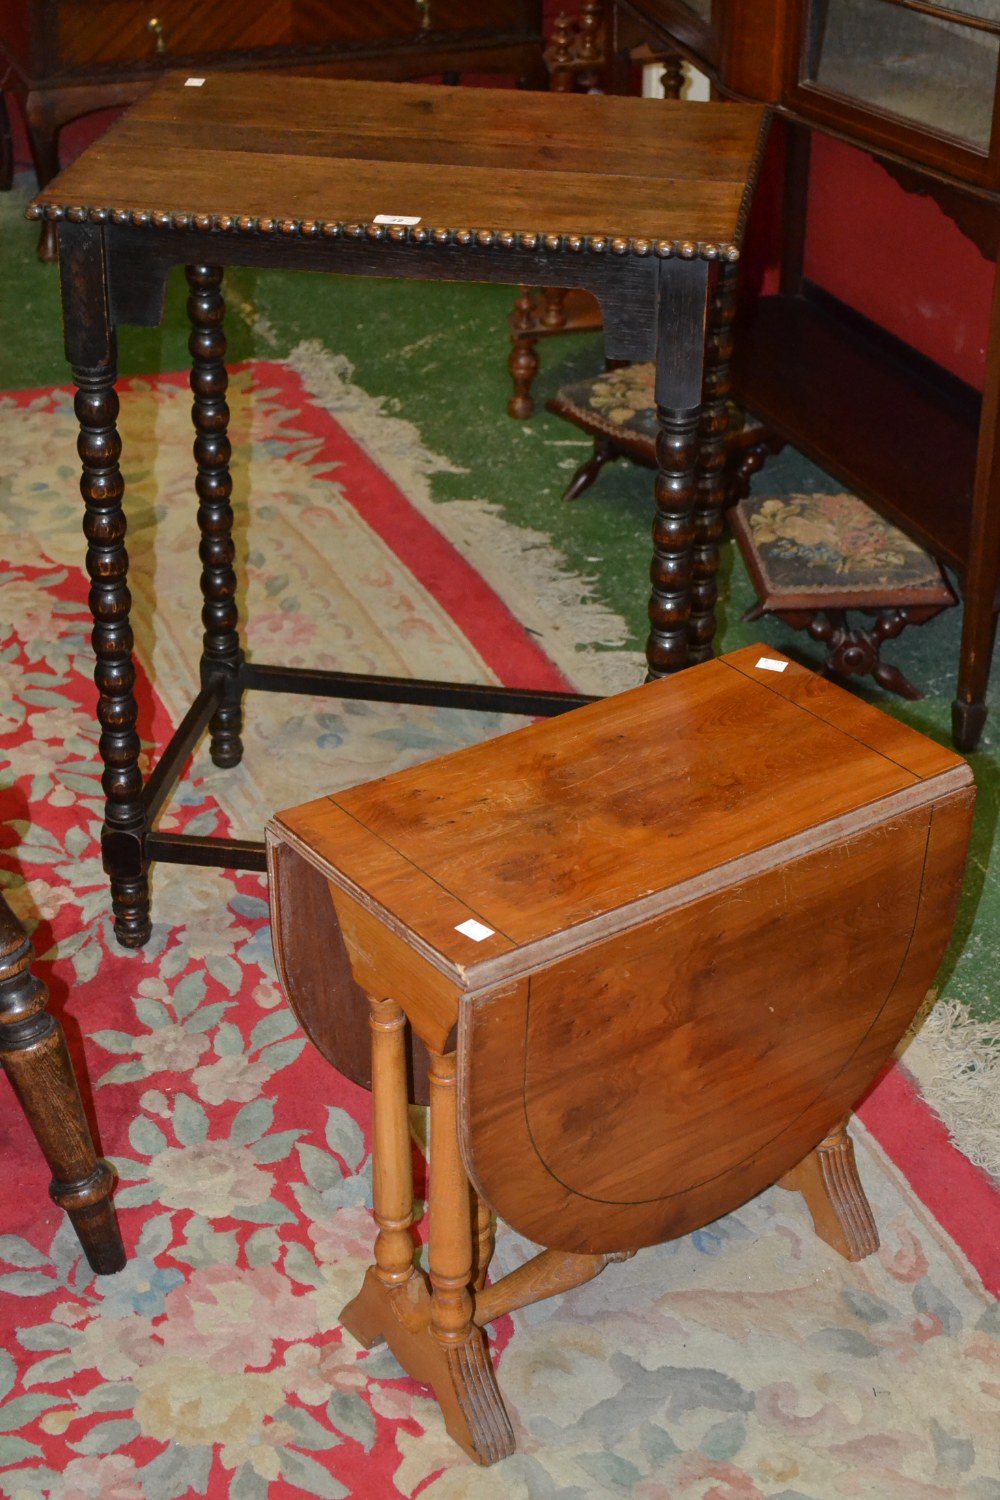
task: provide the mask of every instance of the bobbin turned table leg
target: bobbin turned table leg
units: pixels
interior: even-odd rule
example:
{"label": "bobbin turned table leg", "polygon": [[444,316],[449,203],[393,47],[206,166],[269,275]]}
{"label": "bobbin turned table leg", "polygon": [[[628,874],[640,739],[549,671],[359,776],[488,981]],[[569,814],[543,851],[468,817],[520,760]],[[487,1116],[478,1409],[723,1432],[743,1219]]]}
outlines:
{"label": "bobbin turned table leg", "polygon": [[829,1133],[805,1159],[779,1180],[780,1187],[802,1193],[810,1212],[817,1235],[841,1255],[852,1261],[858,1261],[875,1252],[879,1246],[879,1237],[872,1211],[858,1174],[853,1144],[844,1122]]}
{"label": "bobbin turned table leg", "polygon": [[67,348],[77,389],[74,404],[79,426],[78,451],[82,466],[80,489],[85,506],[83,528],[87,543],[86,565],[90,580],[89,603],[93,621],[94,678],[98,693],[97,715],[101,728],[99,747],[103,765],[102,784],[106,799],[101,854],[110,881],[116,941],[133,949],[145,943],[151,933],[146,842],[149,826],[140,760],[128,568],[120,435],[117,429],[118,408],[115,328],[109,302],[107,254],[102,227],[91,224],[61,223],[59,255]]}
{"label": "bobbin turned table leg", "polygon": [[203,642],[201,669],[202,687],[216,686],[221,698],[209,725],[211,759],[220,767],[233,767],[242,760],[242,691],[239,678],[244,656],[240,644],[232,532],[229,415],[227,400],[228,376],[225,359],[227,345],[224,330],[225,305],[222,290],[223,268],[206,265],[190,265],[185,268],[189,289],[187,308],[191,329],[188,348],[191,355],[192,418],[195,429],[196,491],[199,500],[198,519],[200,542]]}

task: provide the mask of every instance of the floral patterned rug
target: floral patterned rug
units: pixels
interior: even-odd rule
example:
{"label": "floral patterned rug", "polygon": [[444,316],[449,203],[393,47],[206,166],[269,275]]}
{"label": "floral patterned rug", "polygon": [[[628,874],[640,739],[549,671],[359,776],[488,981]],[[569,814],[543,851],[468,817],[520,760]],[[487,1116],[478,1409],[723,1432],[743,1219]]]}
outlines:
{"label": "floral patterned rug", "polygon": [[[774,1189],[702,1232],[611,1267],[594,1283],[505,1320],[496,1331],[499,1376],[514,1422],[519,1452],[494,1470],[478,1471],[447,1439],[434,1402],[383,1351],[360,1351],[336,1321],[369,1260],[369,1096],[334,1075],[304,1043],[276,988],[262,877],[161,865],[155,870],[152,942],[137,954],[114,945],[98,848],[101,812],[70,392],[61,390],[0,397],[0,508],[4,520],[0,623],[0,882],[33,936],[43,976],[88,1083],[102,1148],[121,1174],[117,1202],[130,1264],[116,1277],[94,1278],[46,1192],[46,1169],[11,1098],[0,1115],[0,1487],[13,1500],[166,1500],[186,1496],[572,1500],[611,1495],[653,1500],[1000,1499],[1000,1313],[974,1268],[976,1225],[957,1245],[934,1190],[918,1195],[896,1163],[907,1151],[894,1132],[947,1148],[904,1122],[919,1108],[895,1069],[871,1096],[856,1132],[861,1172],[883,1235],[879,1254],[851,1267],[815,1238],[799,1196]],[[608,663],[566,647],[525,579],[538,561],[532,538],[491,548],[496,588],[477,577],[452,516],[450,541],[414,492],[400,490],[287,364],[239,370],[232,388],[234,471],[251,504],[240,510],[237,541],[246,565],[250,645],[261,657],[456,678],[606,686]],[[271,810],[503,730],[498,717],[269,697],[253,699],[245,766],[218,773],[199,752],[163,817],[175,829],[256,835]],[[122,410],[144,734],[159,742],[187,705],[200,639],[184,380],[128,383]],[[533,598],[530,631],[515,625],[503,577]],[[526,1259],[532,1247],[500,1228],[499,1270]]]}

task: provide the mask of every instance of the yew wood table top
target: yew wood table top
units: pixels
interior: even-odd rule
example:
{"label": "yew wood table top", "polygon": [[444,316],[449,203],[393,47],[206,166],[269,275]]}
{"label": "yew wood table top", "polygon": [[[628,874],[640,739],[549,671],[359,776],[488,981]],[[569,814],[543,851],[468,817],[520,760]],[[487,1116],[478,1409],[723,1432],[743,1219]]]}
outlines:
{"label": "yew wood table top", "polygon": [[970,769],[958,756],[766,648],[752,647],[560,717],[279,814],[269,827],[275,944],[286,990],[318,1045],[343,1070],[354,1071],[350,1042],[360,993],[397,1002],[432,1053],[458,1047],[465,1161],[488,1203],[530,1239],[580,1252],[623,1249],[685,1231],[733,1207],[789,1170],[848,1112],[888,1056],[926,993],[950,932],[961,882],[974,791]]}
{"label": "yew wood table top", "polygon": [[[263,868],[262,842],[185,838],[155,829],[154,816],[197,737],[208,725],[215,764],[238,763],[241,692],[247,688],[377,697],[522,713],[558,712],[568,706],[464,686],[464,697],[434,684],[369,679],[367,694],[345,674],[302,674],[246,661],[240,644],[226,427],[222,276],[227,264],[369,275],[582,287],[601,301],[607,353],[615,359],[654,359],[660,428],[647,656],[652,676],[674,671],[711,654],[728,417],[726,364],[737,261],[767,128],[761,107],[218,73],[196,78],[169,74],[32,202],[28,216],[53,221],[58,234],[66,346],[77,387],[96,667],[107,798],[104,844],[119,942],[138,947],[150,933],[146,871],[151,858]],[[117,424],[115,333],[119,323],[157,324],[162,314],[167,273],[180,262],[188,275],[205,632],[200,695],[146,784],[140,773],[128,616],[125,502]]]}

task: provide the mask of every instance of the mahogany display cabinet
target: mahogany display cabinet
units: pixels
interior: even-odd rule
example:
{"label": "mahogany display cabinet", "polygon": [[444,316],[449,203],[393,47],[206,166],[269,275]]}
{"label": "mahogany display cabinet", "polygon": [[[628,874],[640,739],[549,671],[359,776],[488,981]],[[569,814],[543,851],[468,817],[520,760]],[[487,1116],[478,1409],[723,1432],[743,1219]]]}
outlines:
{"label": "mahogany display cabinet", "polygon": [[1000,290],[995,283],[982,394],[828,295],[803,273],[811,140],[817,130],[868,152],[908,191],[929,196],[995,266],[1000,242],[1000,130],[997,125],[1000,7],[994,0],[958,0],[948,7],[921,0],[608,0],[606,42],[612,77],[622,78],[622,59],[645,46],[658,56],[673,51],[707,73],[719,95],[770,102],[786,124],[780,288],[743,309],[733,366],[734,394],[753,415],[925,545],[954,575],[965,608],[952,723],[957,746],[974,750],[983,730],[1000,589],[1000,465],[996,437],[1000,405]]}

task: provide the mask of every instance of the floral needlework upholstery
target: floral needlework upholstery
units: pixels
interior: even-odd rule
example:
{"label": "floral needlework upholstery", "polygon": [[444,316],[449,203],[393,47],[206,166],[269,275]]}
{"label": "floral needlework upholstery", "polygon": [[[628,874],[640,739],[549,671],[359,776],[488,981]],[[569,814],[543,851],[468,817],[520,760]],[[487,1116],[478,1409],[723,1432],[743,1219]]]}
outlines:
{"label": "floral needlework upholstery", "polygon": [[935,559],[923,548],[855,496],[848,493],[792,494],[784,496],[751,497],[740,501],[731,513],[732,526],[757,583],[759,596],[765,609],[804,608],[833,604],[865,606],[920,604],[945,606],[955,601]]}
{"label": "floral needlework upholstery", "polygon": [[657,429],[654,395],[654,365],[650,362],[629,365],[606,371],[597,377],[575,382],[562,388],[549,404],[549,408],[593,433],[600,432],[616,438],[627,437],[650,444],[654,443]]}

